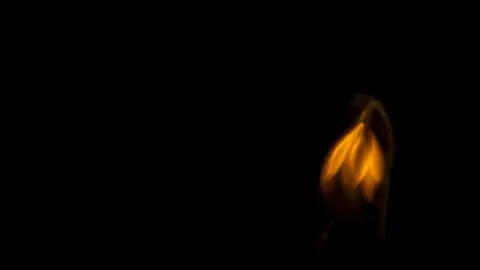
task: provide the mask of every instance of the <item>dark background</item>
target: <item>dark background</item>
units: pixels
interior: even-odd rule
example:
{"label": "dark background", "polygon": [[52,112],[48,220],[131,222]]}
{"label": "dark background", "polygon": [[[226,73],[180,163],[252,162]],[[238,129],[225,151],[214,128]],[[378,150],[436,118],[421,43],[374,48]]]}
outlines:
{"label": "dark background", "polygon": [[0,5],[0,15],[5,16],[11,16],[16,15],[16,1],[14,0],[6,0],[1,2]]}
{"label": "dark background", "polygon": [[[430,29],[410,34],[408,39],[387,29],[369,37],[362,28],[356,35],[335,30],[336,36],[327,36],[327,27],[316,26],[302,32],[302,25],[291,29],[274,21],[246,29],[229,26],[215,28],[197,24],[199,20],[183,21],[173,17],[167,28],[174,33],[165,36],[165,29],[140,32],[141,27],[131,29],[135,33],[129,41],[137,44],[122,51],[114,51],[122,43],[127,35],[121,30],[122,42],[105,43],[97,58],[100,42],[93,42],[92,55],[80,49],[80,57],[91,56],[80,77],[70,81],[90,101],[93,100],[106,111],[100,115],[93,112],[91,118],[99,125],[77,140],[72,140],[67,144],[89,149],[80,171],[94,162],[96,168],[107,168],[102,176],[97,173],[83,176],[74,184],[92,190],[106,203],[101,208],[93,202],[91,209],[98,209],[98,219],[109,219],[114,209],[120,218],[103,226],[100,234],[110,234],[120,249],[139,250],[155,259],[170,251],[177,262],[195,264],[202,261],[239,265],[239,263],[256,263],[258,260],[269,263],[295,262],[297,269],[302,263],[318,263],[317,256],[323,253],[317,247],[318,237],[325,224],[325,210],[318,188],[320,168],[331,145],[351,123],[347,105],[357,91],[373,95],[384,104],[394,126],[396,153],[391,177],[385,252],[409,254],[467,251],[476,245],[473,236],[477,230],[473,223],[477,218],[478,89],[477,61],[469,48],[470,42],[446,33],[442,30],[436,37]],[[141,38],[162,35],[161,45]],[[87,79],[99,76],[106,82],[100,85]],[[89,146],[84,139],[98,141],[101,148]],[[162,189],[164,184],[175,184],[172,199],[170,189]],[[88,225],[96,231],[99,223],[96,218]],[[113,92],[98,98],[105,87]],[[100,188],[98,178],[109,180]],[[118,70],[99,63],[114,63]],[[82,105],[80,112],[90,111],[92,108]],[[112,131],[101,136],[99,130],[108,129]],[[223,24],[221,19],[214,20],[215,26]],[[88,244],[102,249],[94,240]],[[132,237],[132,244],[124,238]],[[78,62],[66,57],[67,62]]]}
{"label": "dark background", "polygon": [[[162,47],[149,41],[154,38],[146,32],[147,42],[138,37],[139,48],[132,47],[132,53],[123,58],[112,52],[112,58],[121,70],[109,73],[108,81],[118,82],[118,88],[93,83],[84,87],[96,91],[104,86],[113,90],[98,104],[113,104],[114,108],[107,107],[104,119],[92,114],[100,127],[114,131],[100,140],[106,156],[98,154],[95,166],[104,167],[109,153],[117,158],[104,176],[110,180],[103,189],[95,189],[99,197],[105,193],[113,195],[99,211],[98,216],[107,219],[116,205],[120,219],[105,229],[119,245],[154,258],[166,254],[180,264],[205,262],[236,265],[243,262],[249,264],[260,261],[281,265],[285,262],[315,264],[324,252],[316,247],[327,216],[318,188],[321,165],[332,144],[352,123],[348,104],[357,91],[370,94],[383,103],[394,128],[396,149],[388,204],[386,241],[381,252],[401,254],[439,255],[469,250],[475,242],[477,156],[477,97],[478,81],[472,54],[467,42],[456,40],[461,46],[439,46],[437,40],[416,35],[413,41],[394,35],[385,35],[378,41],[362,34],[355,37],[342,33],[343,39],[314,35],[309,31],[272,32],[269,27],[259,26],[245,33],[244,28],[199,26],[190,22],[164,39]],[[102,70],[79,73],[85,76],[104,74]],[[92,132],[89,136],[98,141],[98,132]],[[366,248],[359,253],[378,254]],[[91,178],[89,186],[96,186],[96,178]],[[108,177],[111,172],[117,172],[119,177]],[[174,192],[164,186],[172,183]],[[110,128],[111,119],[119,121]],[[122,224],[122,231],[112,232]]]}
{"label": "dark background", "polygon": [[[144,212],[153,228],[143,237],[159,248],[165,240],[163,234],[172,241],[167,245],[180,263],[216,262],[220,257],[232,264],[255,261],[311,263],[323,252],[315,246],[326,221],[324,207],[318,188],[320,168],[331,145],[351,125],[348,104],[357,91],[370,94],[382,102],[391,119],[395,134],[395,153],[388,205],[386,242],[383,251],[395,254],[445,254],[451,251],[467,250],[474,242],[476,213],[477,143],[477,97],[478,81],[467,40],[455,39],[458,46],[441,42],[446,38],[445,33],[424,35],[419,31],[407,38],[382,31],[382,36],[367,36],[365,32],[352,36],[339,32],[340,39],[296,31],[272,33],[271,28],[261,25],[248,33],[230,26],[212,31],[208,25],[188,24],[165,42],[169,48],[162,51],[168,62],[154,62],[166,67],[157,73],[149,69],[141,77],[158,77],[162,90],[160,97],[146,93],[133,108],[139,111],[138,133],[147,125],[152,138],[141,138],[146,142],[142,168],[153,171],[144,178],[149,179],[134,197],[141,197],[142,207],[148,206]],[[160,201],[154,177],[164,169],[173,174],[175,189],[174,198]],[[151,89],[143,80],[135,80],[134,88]],[[156,163],[160,154],[167,154],[167,165]],[[158,206],[167,208],[171,216],[157,210]]]}
{"label": "dark background", "polygon": [[230,256],[298,258],[311,258],[323,253],[314,247],[325,218],[321,197],[318,193],[318,182],[321,164],[330,146],[350,124],[348,104],[356,92],[369,93],[382,102],[390,116],[395,133],[396,149],[388,207],[386,251],[407,253],[444,252],[465,248],[472,235],[468,224],[474,219],[471,194],[475,169],[469,165],[475,163],[475,125],[472,119],[478,105],[473,93],[464,90],[479,87],[476,78],[465,68],[458,68],[460,63],[436,57],[435,53],[427,58],[417,53],[406,58],[401,55],[391,56],[383,61],[364,59],[351,61],[333,60],[331,65],[316,64],[317,58],[285,61],[269,58],[264,62],[257,58],[235,67],[220,62],[218,67],[190,79],[193,83],[185,86],[205,85],[195,93],[172,98],[178,106],[175,111],[176,129],[172,130],[176,138],[174,143],[176,162],[175,172],[178,188],[178,201],[175,205],[177,248],[188,256],[209,251]]}

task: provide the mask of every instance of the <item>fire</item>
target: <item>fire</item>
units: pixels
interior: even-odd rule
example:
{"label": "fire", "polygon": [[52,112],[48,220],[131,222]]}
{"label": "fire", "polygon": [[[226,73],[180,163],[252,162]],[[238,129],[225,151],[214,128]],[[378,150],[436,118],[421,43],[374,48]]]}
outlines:
{"label": "fire", "polygon": [[333,188],[332,184],[336,181],[340,181],[341,185],[346,188],[355,189],[359,188],[361,193],[367,201],[372,201],[376,191],[384,177],[385,164],[383,153],[376,137],[372,131],[368,129],[364,122],[359,122],[333,146],[328,155],[322,170],[321,179],[321,184],[324,191],[328,192]]}

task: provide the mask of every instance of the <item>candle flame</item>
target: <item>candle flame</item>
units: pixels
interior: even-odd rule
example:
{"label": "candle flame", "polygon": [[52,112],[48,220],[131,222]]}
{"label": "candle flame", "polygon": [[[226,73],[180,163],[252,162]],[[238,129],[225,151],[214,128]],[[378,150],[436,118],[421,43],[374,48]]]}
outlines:
{"label": "candle flame", "polygon": [[383,179],[385,167],[383,153],[374,133],[367,129],[363,122],[360,122],[338,141],[331,149],[322,170],[321,179],[321,184],[322,188],[325,192],[329,192],[333,187],[334,181],[340,181],[343,187],[354,189],[360,188],[362,194],[367,201],[372,201],[376,191]]}

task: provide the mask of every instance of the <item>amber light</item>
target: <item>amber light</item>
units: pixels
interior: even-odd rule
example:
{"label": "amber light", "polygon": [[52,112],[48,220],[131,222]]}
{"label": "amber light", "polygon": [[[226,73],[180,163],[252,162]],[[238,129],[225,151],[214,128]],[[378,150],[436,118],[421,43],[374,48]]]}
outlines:
{"label": "amber light", "polygon": [[355,189],[359,188],[367,201],[372,201],[374,194],[383,178],[384,174],[384,156],[380,146],[374,133],[368,130],[363,122],[360,122],[337,142],[333,146],[328,155],[323,168],[321,177],[322,187],[328,191],[332,186],[332,181],[336,180],[340,181],[343,186],[351,189]]}
{"label": "amber light", "polygon": [[[390,167],[391,153],[386,157],[384,152],[376,136],[370,126],[370,119],[373,112],[379,112],[382,116],[384,120],[384,127],[388,128],[388,134],[391,135],[391,131],[388,118],[380,103],[372,98],[360,94],[358,99],[364,108],[356,124],[343,135],[331,148],[326,158],[322,168],[320,180],[321,187],[323,192],[328,193],[332,191],[336,187],[357,191],[351,194],[356,194],[360,193],[367,202],[373,202],[376,193],[386,178],[387,167]],[[391,144],[391,138],[386,139]],[[388,166],[385,162],[389,162]]]}

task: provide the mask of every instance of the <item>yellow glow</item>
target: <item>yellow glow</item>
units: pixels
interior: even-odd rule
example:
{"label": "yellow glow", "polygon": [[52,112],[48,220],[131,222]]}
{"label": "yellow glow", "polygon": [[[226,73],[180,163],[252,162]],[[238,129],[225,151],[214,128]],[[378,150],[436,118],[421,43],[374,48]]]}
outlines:
{"label": "yellow glow", "polygon": [[373,132],[366,130],[365,124],[360,122],[337,142],[332,148],[328,156],[322,169],[321,180],[322,188],[327,192],[331,190],[333,181],[340,181],[343,186],[353,189],[359,188],[367,201],[372,201],[376,191],[383,178],[385,165],[384,158],[381,148]]}

